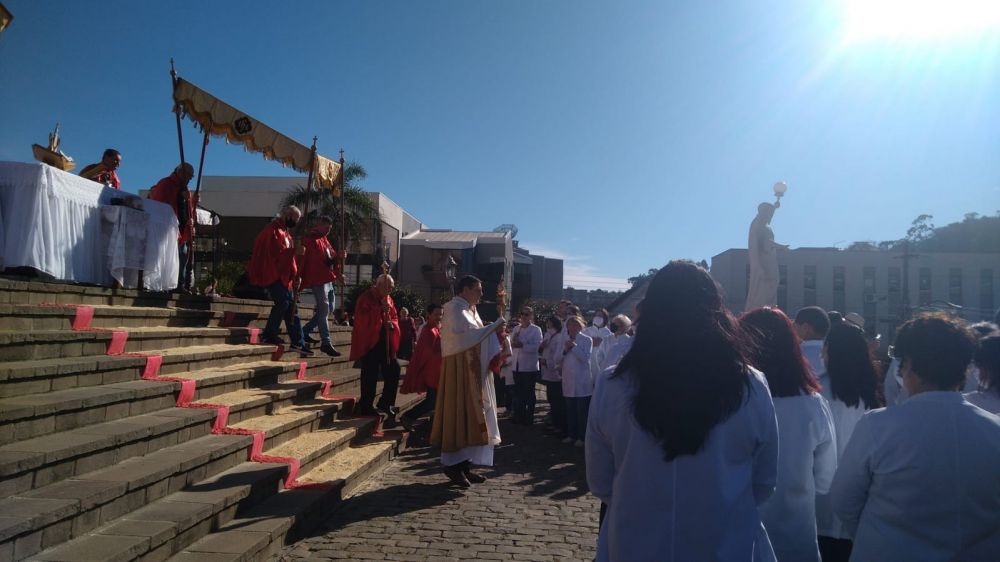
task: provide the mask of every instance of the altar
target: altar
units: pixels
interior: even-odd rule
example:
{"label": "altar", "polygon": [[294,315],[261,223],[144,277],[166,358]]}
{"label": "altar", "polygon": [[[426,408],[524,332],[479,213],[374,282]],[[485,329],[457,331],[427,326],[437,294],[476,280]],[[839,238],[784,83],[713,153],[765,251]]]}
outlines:
{"label": "altar", "polygon": [[142,269],[144,289],[158,291],[176,288],[180,266],[177,251],[178,225],[171,206],[143,198],[141,211],[112,204],[112,199],[134,196],[40,163],[0,162],[0,268],[30,267],[61,280],[110,285],[116,280],[127,286],[135,286],[137,270]]}

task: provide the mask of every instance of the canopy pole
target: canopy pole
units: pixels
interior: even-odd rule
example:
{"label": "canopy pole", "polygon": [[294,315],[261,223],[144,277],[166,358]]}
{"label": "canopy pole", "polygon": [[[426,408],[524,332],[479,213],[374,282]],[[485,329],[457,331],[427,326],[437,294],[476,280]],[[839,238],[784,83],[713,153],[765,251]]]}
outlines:
{"label": "canopy pole", "polygon": [[[346,270],[346,231],[345,226],[346,222],[345,205],[346,186],[345,175],[345,164],[344,151],[341,147],[339,160],[340,166],[340,226],[339,241],[340,251],[339,255],[340,267],[340,281],[339,285],[340,293],[340,297],[339,301],[342,310],[345,310],[345,293],[346,281],[344,277]],[[335,322],[340,323],[340,318],[335,318]]]}
{"label": "canopy pole", "polygon": [[[177,80],[178,80],[174,64],[174,59],[171,57],[170,61],[171,65],[172,97],[175,101],[175,117],[178,140],[180,164],[182,170],[185,163],[185,159],[181,121],[181,113],[183,109],[182,103],[176,99]],[[177,289],[190,290],[190,284],[188,276],[187,264],[180,264],[181,269],[184,273],[183,286],[179,286]],[[193,245],[193,239],[188,241],[188,250],[189,260]],[[182,224],[180,228],[186,228],[186,224]],[[182,202],[186,205],[187,201]],[[188,190],[188,198],[190,194]]]}
{"label": "canopy pole", "polygon": [[[201,149],[193,208],[193,216],[192,218],[195,230],[197,229],[197,209],[199,201],[200,188],[202,177],[203,167],[205,159],[206,149],[209,142],[209,129],[205,129],[203,144]],[[194,235],[188,240],[188,248],[187,263],[184,265],[185,269],[185,280],[191,278],[194,265]]]}

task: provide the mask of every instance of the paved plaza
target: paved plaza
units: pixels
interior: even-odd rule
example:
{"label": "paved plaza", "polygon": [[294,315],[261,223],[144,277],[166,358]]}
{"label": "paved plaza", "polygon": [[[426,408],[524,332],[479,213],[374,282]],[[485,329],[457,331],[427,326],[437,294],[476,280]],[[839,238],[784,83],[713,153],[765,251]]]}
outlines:
{"label": "paved plaza", "polygon": [[563,444],[542,430],[540,425],[526,427],[501,420],[502,445],[496,449],[494,468],[481,471],[490,480],[465,490],[449,486],[439,468],[436,450],[427,445],[428,424],[421,427],[410,438],[409,449],[381,474],[373,478],[306,538],[285,548],[280,557],[281,562],[342,559],[365,560],[447,561],[466,560],[593,560],[598,520],[599,501],[587,493],[583,449]]}

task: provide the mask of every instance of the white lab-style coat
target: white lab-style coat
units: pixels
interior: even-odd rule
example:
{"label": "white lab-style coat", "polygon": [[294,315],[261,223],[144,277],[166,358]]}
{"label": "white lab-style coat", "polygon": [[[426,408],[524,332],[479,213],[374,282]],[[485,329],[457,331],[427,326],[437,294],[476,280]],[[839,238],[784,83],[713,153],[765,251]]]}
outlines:
{"label": "white lab-style coat", "polygon": [[[591,396],[593,392],[594,380],[590,364],[593,343],[591,338],[581,332],[576,335],[575,340],[576,344],[568,353],[564,353],[562,361],[562,390],[565,397],[575,398]],[[570,340],[567,333],[560,350],[561,354],[565,349],[565,342]]]}
{"label": "white lab-style coat", "polygon": [[[600,348],[608,338],[613,337],[613,334],[607,326],[598,327],[591,325],[583,329],[582,333],[586,335],[592,339],[592,351],[590,361],[592,376],[595,380],[602,370],[599,362],[600,356]],[[598,337],[601,343],[596,342]]]}
{"label": "white lab-style coat", "polygon": [[586,465],[589,490],[609,507],[598,536],[597,561],[744,561],[773,559],[771,547],[761,523],[757,506],[773,492],[777,476],[778,432],[771,397],[764,377],[753,369],[742,407],[711,430],[701,451],[666,462],[661,445],[637,423],[631,412],[636,389],[634,379],[629,372],[612,377],[610,370],[603,372],[591,404],[586,435]]}
{"label": "white lab-style coat", "polygon": [[543,337],[542,332],[540,327],[534,324],[530,324],[526,329],[520,325],[516,326],[511,333],[511,340],[518,336],[522,347],[512,347],[512,367],[514,372],[536,372],[540,370],[539,361],[539,351],[538,349]]}
{"label": "white lab-style coat", "polygon": [[[841,457],[857,424],[867,411],[865,402],[859,399],[859,403],[853,407],[849,406],[841,400],[835,398],[827,402],[832,417],[836,439],[838,462]],[[816,499],[816,509],[817,531],[818,535],[828,537],[843,539],[851,539],[852,535],[845,529],[842,521],[835,515],[829,493],[818,493]]]}
{"label": "white lab-style coat", "polygon": [[1000,544],[1000,418],[968,403],[959,392],[931,391],[914,395],[895,407],[869,411],[859,422],[845,450],[830,492],[835,511],[854,534],[852,561],[909,562],[952,560],[997,560]]}
{"label": "white lab-style coat", "polygon": [[635,340],[635,336],[626,336],[619,337],[619,339],[607,354],[604,359],[605,368],[615,365],[621,362],[622,358],[627,354]]}
{"label": "white lab-style coat", "polygon": [[603,340],[601,345],[596,352],[596,359],[601,372],[610,366],[616,365],[618,361],[611,363],[607,360],[612,357],[612,350],[621,342],[627,339],[631,339],[631,337],[625,333],[618,335],[613,333]]}
{"label": "white lab-style coat", "polygon": [[819,562],[815,506],[816,494],[827,492],[834,476],[837,464],[836,436],[830,412],[825,399],[817,393],[800,396],[773,398],[780,444],[778,462],[777,488],[772,496],[761,506],[760,514],[778,561]]}
{"label": "white lab-style coat", "polygon": [[551,333],[546,332],[543,338],[544,345],[540,356],[545,359],[545,365],[542,369],[542,381],[556,382],[561,380],[561,368],[563,357],[563,334],[559,332]]}

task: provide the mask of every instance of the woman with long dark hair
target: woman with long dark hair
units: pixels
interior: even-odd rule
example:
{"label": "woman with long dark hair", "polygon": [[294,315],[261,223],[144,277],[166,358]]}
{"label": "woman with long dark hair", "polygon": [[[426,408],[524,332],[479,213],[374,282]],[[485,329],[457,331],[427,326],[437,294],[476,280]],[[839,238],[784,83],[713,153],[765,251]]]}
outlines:
{"label": "woman with long dark hair", "polygon": [[705,270],[690,262],[672,261],[653,277],[642,305],[642,329],[636,332],[634,343],[613,372],[601,373],[592,399],[586,442],[586,464],[589,490],[608,506],[598,539],[597,560],[767,560],[772,553],[756,507],[770,495],[775,488],[778,447],[774,410],[763,376],[748,366],[739,328],[724,306],[717,286]]}
{"label": "woman with long dark hair", "polygon": [[828,491],[837,467],[837,456],[835,431],[826,401],[819,393],[820,387],[801,351],[800,340],[787,316],[778,309],[758,308],[744,314],[739,321],[753,345],[751,364],[765,373],[772,397],[777,419],[780,442],[776,491],[761,507],[760,513],[778,561],[819,562],[815,506],[816,494]]}
{"label": "woman with long dark hair", "polygon": [[[838,461],[842,454],[858,422],[868,410],[879,406],[876,391],[878,375],[867,337],[861,328],[849,322],[839,322],[832,325],[821,352],[830,387],[828,391],[828,404],[835,430]],[[832,504],[828,493],[819,493],[816,498],[816,511],[818,542],[823,562],[848,561],[850,554],[852,536],[833,512]]]}

